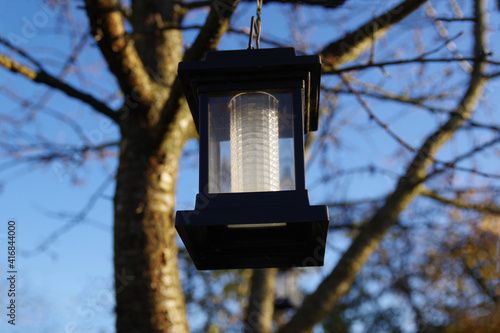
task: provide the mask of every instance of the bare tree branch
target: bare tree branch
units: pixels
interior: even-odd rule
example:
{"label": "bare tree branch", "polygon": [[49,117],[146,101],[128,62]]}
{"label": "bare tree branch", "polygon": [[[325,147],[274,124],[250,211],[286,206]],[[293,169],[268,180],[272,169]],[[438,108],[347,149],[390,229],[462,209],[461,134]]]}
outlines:
{"label": "bare tree branch", "polygon": [[341,297],[348,292],[357,274],[384,236],[386,232],[398,219],[400,214],[412,201],[418,194],[421,186],[427,177],[427,168],[433,161],[432,157],[453,135],[471,115],[482,93],[482,89],[486,80],[483,75],[485,62],[483,9],[481,0],[475,1],[474,55],[477,60],[474,64],[468,89],[456,110],[439,129],[428,137],[420,148],[405,174],[400,180],[393,193],[389,195],[384,204],[361,230],[348,249],[341,258],[333,270],[318,287],[315,292],[306,298],[302,306],[287,324],[281,329],[279,333],[308,332],[325,316]]}
{"label": "bare tree branch", "polygon": [[[418,63],[441,62],[459,62],[468,61],[473,62],[478,59],[472,58],[443,58],[425,59],[420,56],[415,58],[398,60],[376,63],[371,63],[359,65],[350,66],[343,68],[337,69],[333,69],[329,71],[324,71],[323,74],[337,74],[352,71],[359,70],[376,67],[382,68],[387,66],[407,64]],[[487,61],[487,63],[494,64],[498,64],[493,61]]]}
{"label": "bare tree branch", "polygon": [[458,21],[472,21],[473,23],[474,19],[472,18],[445,18],[443,18],[439,17],[435,18],[435,21],[455,22]]}
{"label": "bare tree branch", "polygon": [[[212,2],[210,11],[204,25],[190,48],[184,54],[183,61],[201,60],[206,52],[215,49],[222,36],[229,28],[230,19],[240,0],[221,0]],[[173,83],[169,98],[163,109],[160,119],[156,128],[157,133],[165,133],[165,130],[174,118],[176,111],[182,108],[188,108],[187,103],[184,97],[184,92],[179,78],[177,77]]]}
{"label": "bare tree branch", "polygon": [[427,178],[431,178],[436,175],[441,173],[448,169],[452,169],[469,173],[477,175],[482,177],[494,179],[500,179],[500,175],[491,173],[485,172],[480,171],[474,168],[470,168],[458,166],[451,164],[437,161],[435,161],[444,165],[440,168],[436,168],[433,172],[429,173],[429,174]]}
{"label": "bare tree branch", "polygon": [[417,97],[411,98],[404,94],[395,94],[387,90],[378,89],[373,92],[366,88],[369,86],[365,86],[365,89],[361,90],[355,90],[355,91],[336,89],[335,90],[322,88],[325,90],[337,94],[354,94],[354,92],[360,95],[381,100],[386,100],[398,102],[425,109],[431,112],[447,113],[451,112],[449,110],[428,105],[423,103],[427,100],[443,98],[443,96],[433,95],[426,95],[421,97]]}
{"label": "bare tree branch", "polygon": [[499,136],[474,148],[467,152],[460,155],[456,157],[453,161],[445,163],[447,165],[453,166],[459,162],[468,158],[479,152],[483,151],[488,148],[499,143],[500,141],[500,136]]}
{"label": "bare tree branch", "polygon": [[36,247],[33,250],[25,252],[25,255],[31,256],[39,254],[47,250],[50,245],[54,243],[57,239],[69,231],[84,220],[88,214],[95,205],[98,200],[101,196],[104,191],[113,183],[114,177],[107,177],[98,187],[81,210],[76,214],[66,223],[54,231],[43,241]]}
{"label": "bare tree branch", "polygon": [[500,137],[497,137],[483,144],[473,148],[473,149],[454,158],[452,161],[446,162],[434,159],[437,164],[441,164],[441,167],[435,169],[433,172],[429,173],[428,178],[430,178],[450,168],[456,170],[472,173],[483,177],[500,179],[500,175],[486,172],[480,171],[474,168],[463,167],[457,165],[459,162],[471,157],[475,154],[484,150],[500,142]]}
{"label": "bare tree branch", "polygon": [[418,193],[421,195],[432,199],[439,202],[455,206],[456,207],[465,209],[474,210],[478,212],[496,215],[500,215],[500,207],[492,203],[486,204],[488,203],[472,203],[460,198],[455,198],[451,199],[440,196],[437,192],[430,190],[423,189]]}
{"label": "bare tree branch", "polygon": [[370,47],[374,39],[377,39],[384,35],[393,24],[399,22],[421,6],[427,0],[405,0],[387,12],[375,18],[354,31],[345,35],[340,39],[331,43],[318,53],[322,56],[323,64],[323,68],[324,72],[330,72],[340,64],[356,59],[358,57]]}
{"label": "bare tree branch", "polygon": [[220,0],[218,1],[213,1],[211,5],[209,14],[200,32],[191,47],[185,52],[183,60],[185,61],[196,60],[201,60],[204,55],[207,51],[214,50],[223,34],[229,29],[229,21],[240,0]]}
{"label": "bare tree branch", "polygon": [[481,290],[483,294],[488,296],[497,307],[500,301],[500,296],[496,293],[494,289],[488,287],[487,282],[481,275],[481,274],[478,270],[473,268],[469,266],[465,258],[459,256],[460,261],[463,266],[464,272],[476,283],[477,287]]}
{"label": "bare tree branch", "polygon": [[[166,30],[200,30],[204,27],[201,25],[190,25],[184,26],[177,24],[165,24],[161,27],[159,27],[153,31],[135,31],[126,35],[135,40],[151,34],[152,33],[158,34],[159,33]],[[249,36],[249,32],[248,29],[240,28],[229,27],[227,30],[228,33],[232,33]],[[285,45],[272,40],[261,36],[260,41],[276,47],[285,47]]]}
{"label": "bare tree branch", "polygon": [[98,100],[91,95],[80,91],[68,84],[47,73],[42,67],[37,71],[32,69],[27,66],[20,64],[8,56],[0,54],[0,65],[12,72],[20,74],[29,79],[35,82],[44,84],[48,86],[56,89],[64,93],[69,96],[79,100],[94,108],[98,112],[107,116],[117,122],[119,119],[119,114],[111,109],[104,103]]}
{"label": "bare tree branch", "polygon": [[[263,43],[265,43],[271,45],[275,47],[286,47],[287,45],[277,42],[265,37],[261,36],[260,38],[260,42]],[[248,29],[243,29],[239,28],[229,27],[228,29],[228,33],[243,34],[241,35],[249,36],[250,33]]]}
{"label": "bare tree branch", "polygon": [[469,119],[468,126],[478,128],[486,129],[494,131],[500,133],[500,127],[498,126],[480,123],[470,120]]}
{"label": "bare tree branch", "polygon": [[[281,3],[288,3],[308,5],[315,5],[322,6],[328,8],[335,8],[341,6],[347,0],[264,0],[263,2],[264,4],[276,2]],[[181,2],[181,6],[187,9],[192,9],[209,6],[213,4],[214,0],[207,0],[205,1],[197,1]],[[244,0],[247,1],[255,1],[253,0]]]}
{"label": "bare tree branch", "polygon": [[[276,2],[281,3],[291,3],[295,4],[312,5],[322,6],[328,8],[336,8],[342,5],[347,1],[345,0],[263,0],[263,4]],[[251,1],[253,0],[249,0],[247,1]]]}
{"label": "bare tree branch", "polygon": [[[71,147],[61,148],[47,144],[13,147],[7,142],[0,141],[0,147],[6,147],[11,155],[20,155],[29,152],[28,156],[21,156],[5,162],[5,163],[0,164],[0,172],[16,166],[20,163],[24,163],[41,162],[45,163],[57,160],[69,161],[81,164],[88,153],[93,152],[103,153],[107,149],[113,147],[118,147],[119,142],[108,142],[98,145],[93,145],[91,144],[80,147]],[[45,150],[44,152],[35,154],[34,151],[39,151],[41,150]]]}
{"label": "bare tree branch", "polygon": [[36,66],[37,68],[42,69],[42,64],[29,54],[27,53],[23,50],[13,45],[2,37],[0,35],[0,44],[1,44],[21,55],[21,56],[25,58]]}
{"label": "bare tree branch", "polygon": [[135,101],[146,107],[150,106],[154,100],[154,90],[155,84],[151,79],[139,56],[132,40],[128,38],[125,30],[122,13],[119,2],[115,0],[85,0],[86,6],[85,6],[91,27],[91,33],[96,41],[108,65],[110,70],[115,76],[122,91],[125,96],[133,96]]}
{"label": "bare tree branch", "polygon": [[416,152],[416,149],[407,143],[400,137],[391,130],[388,125],[381,121],[369,107],[368,105],[355,90],[353,90],[348,80],[341,74],[341,78],[351,93],[352,92],[356,98],[363,108],[369,115],[370,119],[372,119],[390,136],[404,147],[412,152]]}
{"label": "bare tree branch", "polygon": [[311,190],[315,188],[320,185],[324,185],[324,184],[333,180],[340,177],[344,177],[363,174],[368,174],[372,175],[376,174],[380,175],[384,175],[394,179],[397,179],[400,175],[393,170],[387,169],[382,168],[374,165],[369,165],[367,166],[355,167],[348,169],[340,170],[336,172],[332,170],[331,174],[326,175],[321,177],[313,182],[307,187]]}
{"label": "bare tree branch", "polygon": [[339,69],[333,69],[330,71],[322,73],[324,74],[335,74],[347,71],[358,70],[374,67],[378,67],[382,69],[386,66],[396,65],[417,63],[436,62],[447,62],[464,61],[469,59],[457,58],[437,58],[433,59],[425,58],[441,50],[454,40],[462,36],[462,33],[458,33],[458,34],[450,38],[446,39],[444,43],[426,52],[421,54],[414,58],[408,59],[397,60],[389,61],[378,63],[374,63],[372,57],[371,57],[369,62],[366,64],[351,66]]}
{"label": "bare tree branch", "polygon": [[[430,1],[429,1],[424,4],[426,14],[429,18],[434,19],[434,26],[437,32],[442,39],[446,40],[449,34],[449,31],[444,24],[442,20],[436,20],[436,10]],[[454,58],[459,59],[463,58],[463,54],[459,50],[454,42],[450,42],[446,45],[449,52],[453,54]],[[470,65],[464,61],[462,62],[458,62],[463,71],[470,74],[471,69]],[[462,18],[463,13],[457,8],[453,10],[455,18],[459,19]],[[450,5],[453,7],[459,5],[453,0],[454,5]],[[474,22],[473,18],[471,21]]]}

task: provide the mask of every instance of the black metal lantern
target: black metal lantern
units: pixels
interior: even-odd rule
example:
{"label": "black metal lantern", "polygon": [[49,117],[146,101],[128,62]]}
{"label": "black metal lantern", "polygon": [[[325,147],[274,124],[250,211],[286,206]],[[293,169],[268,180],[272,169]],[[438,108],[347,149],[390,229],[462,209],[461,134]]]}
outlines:
{"label": "black metal lantern", "polygon": [[323,264],[329,220],[327,206],[311,206],[305,186],[304,151],[304,134],[317,129],[321,62],[319,56],[297,56],[293,48],[255,49],[231,51],[215,51],[207,53],[204,61],[179,63],[178,71],[199,133],[200,153],[199,190],[194,211],[178,211],[176,215],[176,228],[197,269],[257,268],[272,267],[319,266]]}

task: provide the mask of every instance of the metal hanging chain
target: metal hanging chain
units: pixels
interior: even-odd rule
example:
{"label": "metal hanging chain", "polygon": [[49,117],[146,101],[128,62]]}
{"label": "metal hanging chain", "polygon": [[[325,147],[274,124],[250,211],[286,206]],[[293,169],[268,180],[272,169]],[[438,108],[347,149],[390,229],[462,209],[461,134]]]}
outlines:
{"label": "metal hanging chain", "polygon": [[257,12],[256,10],[257,18],[256,23],[257,27],[257,31],[256,42],[257,49],[260,49],[260,45],[261,27],[261,14],[263,2],[263,0],[257,0]]}
{"label": "metal hanging chain", "polygon": [[254,16],[252,16],[251,21],[250,33],[249,38],[249,42],[248,49],[253,49],[252,42],[255,31],[256,38],[255,36],[256,42],[256,49],[260,49],[261,24],[261,14],[263,2],[263,0],[257,0],[257,19],[256,21]]}
{"label": "metal hanging chain", "polygon": [[257,18],[257,23],[260,31],[261,21],[261,14],[262,10],[263,0],[257,0],[257,12],[256,10]]}

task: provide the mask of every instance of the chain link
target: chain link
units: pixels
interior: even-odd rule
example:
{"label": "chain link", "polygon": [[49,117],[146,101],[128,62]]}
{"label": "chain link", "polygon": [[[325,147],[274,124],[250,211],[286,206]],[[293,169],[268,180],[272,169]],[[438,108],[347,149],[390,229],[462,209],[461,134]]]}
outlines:
{"label": "chain link", "polygon": [[255,32],[256,45],[256,49],[260,49],[260,45],[261,25],[261,14],[263,2],[263,0],[257,0],[257,19],[256,21],[254,16],[252,16],[251,21],[248,49],[253,49],[252,44],[253,37]]}
{"label": "chain link", "polygon": [[262,10],[263,0],[257,0],[257,13],[256,11],[257,17],[257,28],[256,43],[257,49],[260,49],[260,44],[261,26],[261,14]]}

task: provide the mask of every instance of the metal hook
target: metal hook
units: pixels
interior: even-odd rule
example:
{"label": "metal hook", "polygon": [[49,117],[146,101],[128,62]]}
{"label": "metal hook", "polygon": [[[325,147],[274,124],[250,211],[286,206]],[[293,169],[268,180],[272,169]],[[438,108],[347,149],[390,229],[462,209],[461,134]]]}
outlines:
{"label": "metal hook", "polygon": [[260,24],[256,21],[254,16],[251,17],[251,22],[249,38],[248,49],[253,49],[252,42],[254,35],[254,31],[256,35],[255,40],[256,38],[256,48],[259,49],[260,49],[260,37],[261,33],[260,28]]}

